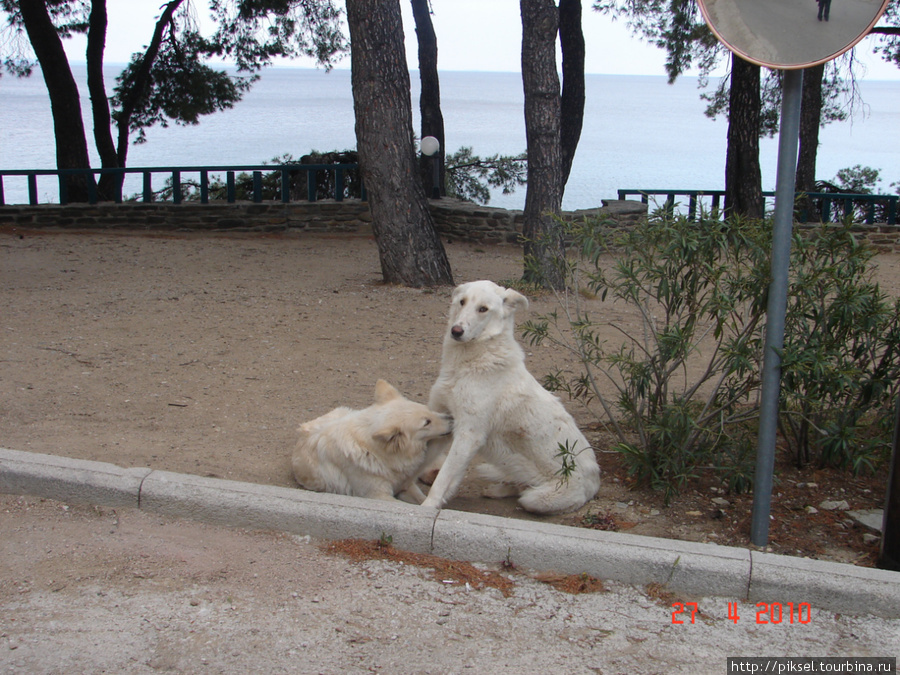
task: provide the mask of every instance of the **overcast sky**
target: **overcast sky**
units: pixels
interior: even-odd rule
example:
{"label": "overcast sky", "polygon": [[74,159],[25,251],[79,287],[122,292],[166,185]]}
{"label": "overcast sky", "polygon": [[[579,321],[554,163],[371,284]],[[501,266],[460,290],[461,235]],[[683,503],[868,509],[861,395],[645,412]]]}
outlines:
{"label": "overcast sky", "polygon": [[[516,0],[433,0],[433,20],[439,45],[439,66],[440,70],[519,71],[521,32],[519,4]],[[587,73],[642,75],[664,75],[664,52],[632,36],[623,21],[616,21],[591,9],[592,0],[583,0],[583,23],[586,42],[586,69]],[[106,59],[110,63],[125,62],[149,40],[162,0],[109,0],[109,24]],[[867,38],[857,50],[857,55],[867,66],[866,79],[900,79],[900,70],[868,54]],[[416,50],[414,26],[408,0],[401,0],[407,44],[408,61],[411,68],[416,68]],[[72,40],[67,47],[72,61],[84,61],[83,43]],[[311,62],[296,61],[286,64],[300,67],[313,66]],[[349,68],[349,56],[338,67]],[[195,6],[204,7],[204,2],[198,1]]]}

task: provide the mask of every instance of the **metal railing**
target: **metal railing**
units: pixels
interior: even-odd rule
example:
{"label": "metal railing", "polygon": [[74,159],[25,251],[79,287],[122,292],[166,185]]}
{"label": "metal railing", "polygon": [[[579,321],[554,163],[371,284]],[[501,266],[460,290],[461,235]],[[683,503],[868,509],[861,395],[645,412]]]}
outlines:
{"label": "metal railing", "polygon": [[[265,183],[274,176],[275,185],[273,198],[287,204],[293,201],[292,188],[297,183],[293,179],[299,174],[305,172],[305,189],[307,202],[322,198],[323,184],[321,172],[325,172],[326,189],[336,201],[343,201],[349,182],[347,176],[358,169],[358,164],[291,164],[287,165],[256,165],[123,168],[107,169],[0,170],[0,205],[7,205],[4,194],[4,178],[16,176],[23,176],[27,184],[28,205],[39,205],[38,176],[54,177],[59,204],[68,204],[71,179],[80,177],[87,194],[87,202],[93,204],[103,201],[120,203],[132,199],[123,197],[126,181],[131,175],[141,176],[141,186],[134,196],[134,200],[146,203],[170,201],[176,204],[189,201],[206,204],[224,190],[224,200],[231,204],[237,200],[239,192],[246,192],[251,202],[261,202],[274,190]],[[103,196],[97,182],[105,176],[112,176],[112,188]],[[154,190],[153,180],[155,175],[165,175],[170,181],[162,190]],[[239,190],[238,178],[244,178],[246,173],[250,180],[249,190]],[[224,184],[209,182],[223,172],[225,176]],[[162,191],[170,192],[171,199],[160,200],[157,195]],[[358,191],[364,199],[365,193],[360,183]],[[189,175],[197,176],[196,180],[186,180]],[[54,203],[51,199],[44,203]]]}
{"label": "metal railing", "polygon": [[[812,201],[821,217],[820,222],[842,222],[849,217],[859,222],[870,224],[878,222],[894,225],[897,221],[899,195],[880,195],[845,193],[810,192],[801,194]],[[724,198],[725,192],[720,190],[676,190],[654,189],[619,189],[618,199],[623,200],[630,196],[640,196],[643,203],[648,204],[652,197],[664,197],[662,208],[670,212],[674,212],[678,197],[687,198],[687,214],[689,219],[696,220],[699,208],[703,208],[705,213],[718,217],[722,212],[721,204]],[[798,222],[809,222],[809,214],[805,209],[801,209],[796,213]],[[763,197],[768,201],[774,199],[775,192],[762,192]]]}

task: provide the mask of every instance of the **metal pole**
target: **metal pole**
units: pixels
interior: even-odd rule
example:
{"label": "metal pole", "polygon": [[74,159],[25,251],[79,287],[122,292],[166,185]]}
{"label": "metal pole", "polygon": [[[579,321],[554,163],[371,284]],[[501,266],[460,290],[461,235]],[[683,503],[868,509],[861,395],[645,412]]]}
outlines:
{"label": "metal pole", "polygon": [[880,552],[877,564],[878,568],[900,571],[900,398],[898,398],[895,416],[892,450],[891,465],[886,492]]}
{"label": "metal pole", "polygon": [[787,299],[797,157],[798,151],[803,70],[786,70],[784,74],[776,183],[773,241],[763,363],[759,431],[751,526],[751,542],[759,547],[767,545],[773,480],[781,373],[780,353],[783,348]]}

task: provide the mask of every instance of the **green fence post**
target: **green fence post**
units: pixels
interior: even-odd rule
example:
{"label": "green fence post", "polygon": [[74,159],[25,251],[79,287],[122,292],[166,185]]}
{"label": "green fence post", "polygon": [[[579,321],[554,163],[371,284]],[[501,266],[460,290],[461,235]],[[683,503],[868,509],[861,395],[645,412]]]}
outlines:
{"label": "green fence post", "polygon": [[281,173],[281,199],[282,203],[289,203],[290,199],[290,171],[286,168],[282,168]]}
{"label": "green fence post", "polygon": [[208,171],[202,170],[200,173],[200,200],[202,204],[208,204],[209,200],[209,178]]}
{"label": "green fence post", "polygon": [[311,202],[316,201],[316,176],[315,171],[311,169],[307,169],[307,199]]}
{"label": "green fence post", "polygon": [[253,189],[253,203],[260,203],[262,200],[262,173],[259,171],[253,171],[252,177]]}
{"label": "green fence post", "polygon": [[180,204],[182,200],[181,185],[181,172],[176,170],[172,172],[173,200],[173,204]]}
{"label": "green fence post", "polygon": [[235,179],[235,175],[234,171],[228,171],[226,174],[226,197],[228,203],[234,203],[236,199]]}
{"label": "green fence post", "polygon": [[335,168],[335,200],[339,202],[343,201],[344,195],[344,172],[343,168]]}

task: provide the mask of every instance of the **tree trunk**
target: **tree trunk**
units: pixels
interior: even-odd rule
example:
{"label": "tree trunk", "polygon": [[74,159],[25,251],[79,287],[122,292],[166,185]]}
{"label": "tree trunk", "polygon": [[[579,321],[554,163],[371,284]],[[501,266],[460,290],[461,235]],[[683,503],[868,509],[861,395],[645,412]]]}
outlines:
{"label": "tree trunk", "polygon": [[564,193],[582,130],[585,100],[585,44],[582,26],[582,9],[580,0],[559,0],[559,29],[562,57],[562,71],[563,77],[561,101],[561,170],[562,176],[561,199]]}
{"label": "tree trunk", "polygon": [[155,26],[154,33],[141,61],[140,67],[129,84],[128,91],[121,96],[121,109],[117,116],[117,156],[118,166],[125,167],[128,153],[131,120],[140,100],[146,93],[150,86],[150,78],[153,64],[158,55],[165,31],[169,28],[175,11],[185,0],[171,0],[164,5],[160,16]]}
{"label": "tree trunk", "polygon": [[[819,131],[821,123],[822,99],[822,86],[825,63],[806,69],[803,74],[798,159],[795,186],[797,193],[815,192],[816,166]],[[802,195],[797,202],[797,210],[810,221],[817,221],[819,217],[818,210],[813,200]]]}
{"label": "tree trunk", "polygon": [[[106,35],[108,22],[106,0],[92,0],[86,51],[87,75],[87,82],[92,111],[94,140],[103,168],[117,168],[119,165],[112,133],[112,124],[109,103],[104,84],[103,67]],[[109,174],[102,174],[97,184],[100,200],[113,200],[121,189],[122,177]]]}
{"label": "tree trunk", "polygon": [[449,262],[435,229],[418,173],[413,138],[409,72],[407,66],[399,0],[346,0],[347,17],[351,40],[351,74],[360,169],[367,192],[373,220],[372,227],[378,247],[384,281],[416,287],[453,284]]}
{"label": "tree trunk", "polygon": [[[432,158],[420,154],[420,173],[426,195],[431,196],[436,186],[440,196],[446,195],[444,175],[446,149],[444,134],[444,123],[441,110],[439,78],[437,62],[438,56],[437,42],[429,9],[429,0],[411,0],[416,27],[421,90],[420,96],[421,138],[432,136],[438,139],[440,145],[439,150]],[[437,173],[434,168],[434,162],[438,163]],[[437,174],[437,186],[433,185]]]}
{"label": "tree trunk", "polygon": [[764,213],[759,159],[760,111],[760,67],[733,55],[729,107],[729,119],[725,179],[725,216],[739,215],[751,218],[761,218]]}
{"label": "tree trunk", "polygon": [[554,0],[520,0],[523,33],[522,46],[522,69],[528,166],[526,198],[523,219],[523,231],[525,262],[524,279],[554,288],[563,288],[565,283],[563,268],[565,251],[559,227],[554,219],[560,212],[562,197],[562,164],[560,130],[561,107],[559,78],[556,67],[556,44],[559,16]]}
{"label": "tree trunk", "polygon": [[[53,24],[43,0],[20,0],[19,5],[23,22],[31,44],[40,65],[50,98],[56,144],[57,164],[58,169],[90,169],[90,164],[78,89],[71,72],[62,41]],[[88,200],[88,181],[94,181],[91,175],[77,175],[65,179],[66,196],[68,202],[83,202]]]}

